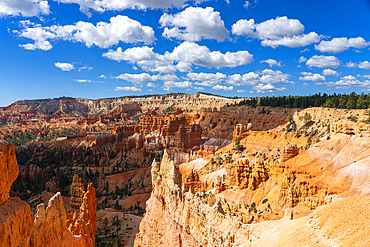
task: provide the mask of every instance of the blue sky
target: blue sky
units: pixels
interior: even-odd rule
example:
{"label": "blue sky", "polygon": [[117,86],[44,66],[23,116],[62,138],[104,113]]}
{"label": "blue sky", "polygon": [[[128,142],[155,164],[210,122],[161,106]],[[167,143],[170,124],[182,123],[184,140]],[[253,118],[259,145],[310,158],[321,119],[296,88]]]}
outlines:
{"label": "blue sky", "polygon": [[17,100],[67,96],[93,99],[128,95],[161,94],[172,92],[194,93],[202,91],[229,96],[256,97],[271,95],[307,95],[319,92],[333,93],[368,92],[370,86],[370,1],[361,0],[345,1],[341,0],[333,1],[252,0],[248,1],[219,0],[215,1],[157,0],[0,0],[0,85],[1,89],[0,106],[5,106]]}

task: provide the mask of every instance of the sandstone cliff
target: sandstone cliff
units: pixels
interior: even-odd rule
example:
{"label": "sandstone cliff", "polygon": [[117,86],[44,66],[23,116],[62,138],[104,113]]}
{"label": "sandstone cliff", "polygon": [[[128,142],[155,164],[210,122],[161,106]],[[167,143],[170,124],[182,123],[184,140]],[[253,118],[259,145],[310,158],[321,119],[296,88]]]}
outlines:
{"label": "sandstone cliff", "polygon": [[[271,246],[367,246],[370,242],[366,226],[370,217],[370,213],[367,209],[370,205],[370,197],[350,198],[336,201],[322,207],[308,216],[291,220],[290,216],[274,221],[266,221],[254,224],[245,224],[236,217],[230,207],[224,208],[222,202],[217,200],[212,206],[203,202],[199,195],[188,192],[181,194],[181,178],[178,167],[168,156],[166,151],[160,164],[154,161],[152,166],[153,192],[147,203],[147,212],[140,225],[140,231],[135,241],[135,246],[169,246],[173,247],[188,246],[229,246],[242,246],[246,247]],[[295,180],[294,175],[287,175],[287,183],[291,183]]]}
{"label": "sandstone cliff", "polygon": [[50,199],[46,210],[43,204],[37,205],[37,212],[33,221],[33,215],[28,204],[16,197],[9,198],[9,191],[12,183],[18,175],[18,171],[14,148],[14,145],[0,145],[0,174],[1,178],[0,183],[1,192],[0,213],[0,240],[1,246],[8,247],[14,247],[18,246],[27,247],[59,246],[66,247],[76,246],[83,247],[88,247],[95,246],[96,206],[95,190],[91,184],[89,184],[87,191],[83,196],[82,204],[79,211],[68,215],[65,210],[61,194],[59,192]]}

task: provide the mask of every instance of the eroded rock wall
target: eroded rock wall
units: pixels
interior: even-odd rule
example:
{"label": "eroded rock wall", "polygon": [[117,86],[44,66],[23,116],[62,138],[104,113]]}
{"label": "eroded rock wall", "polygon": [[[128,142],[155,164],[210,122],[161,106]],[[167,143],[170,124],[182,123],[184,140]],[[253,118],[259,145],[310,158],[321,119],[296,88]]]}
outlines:
{"label": "eroded rock wall", "polygon": [[2,247],[63,247],[88,247],[95,246],[96,211],[97,207],[95,190],[90,182],[86,193],[84,193],[82,203],[79,211],[68,215],[65,210],[62,197],[59,192],[50,199],[46,209],[43,204],[37,205],[37,212],[34,219],[29,205],[17,197],[13,197],[9,198],[9,191],[11,185],[19,173],[13,145],[0,145],[0,185],[1,191],[0,214],[0,242]]}

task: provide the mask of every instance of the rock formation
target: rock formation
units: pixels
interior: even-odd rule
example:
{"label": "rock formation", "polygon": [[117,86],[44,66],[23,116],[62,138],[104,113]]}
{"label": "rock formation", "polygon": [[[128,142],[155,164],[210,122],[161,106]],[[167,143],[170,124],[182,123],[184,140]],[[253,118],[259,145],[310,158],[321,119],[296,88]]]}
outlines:
{"label": "rock formation", "polygon": [[17,177],[19,172],[16,159],[14,146],[15,145],[12,144],[8,145],[0,145],[0,200],[0,205],[7,201],[9,197],[9,192],[12,184],[15,180]]}
{"label": "rock formation", "polygon": [[[234,128],[233,137],[233,142],[237,142],[236,141],[238,138],[239,142],[247,136],[247,127],[245,125],[241,124],[237,124]],[[248,126],[249,128],[249,123]]]}
{"label": "rock formation", "polygon": [[183,192],[181,193],[185,193],[189,191],[196,193],[196,192],[200,192],[204,189],[204,185],[202,181],[200,181],[198,173],[193,171],[193,169],[191,169],[190,175],[185,179],[183,187]]}
{"label": "rock formation", "polygon": [[81,179],[76,173],[73,177],[73,179],[72,183],[70,187],[70,205],[72,208],[79,209],[83,201],[83,197],[85,193],[84,190],[83,184],[81,183]]}
{"label": "rock formation", "polygon": [[9,198],[9,190],[12,183],[18,175],[18,169],[13,145],[0,145],[0,174],[1,178],[0,183],[1,193],[0,214],[0,242],[2,247],[42,247],[46,246],[55,247],[70,247],[74,246],[83,247],[88,247],[95,246],[96,206],[95,190],[90,182],[87,192],[83,195],[83,201],[79,213],[75,212],[70,215],[66,213],[62,197],[59,192],[50,199],[46,210],[43,204],[37,205],[37,211],[34,221],[30,207],[27,203],[16,197]]}
{"label": "rock formation", "polygon": [[296,156],[299,152],[299,147],[298,149],[297,145],[289,145],[284,148],[282,153],[281,162],[284,162]]}
{"label": "rock formation", "polygon": [[268,173],[264,165],[263,160],[259,160],[255,165],[251,166],[250,167],[248,159],[243,161],[239,161],[236,165],[233,163],[229,163],[226,168],[228,174],[226,179],[226,183],[229,188],[236,186],[241,189],[245,189],[248,188],[254,191],[261,183],[266,181],[269,177]]}

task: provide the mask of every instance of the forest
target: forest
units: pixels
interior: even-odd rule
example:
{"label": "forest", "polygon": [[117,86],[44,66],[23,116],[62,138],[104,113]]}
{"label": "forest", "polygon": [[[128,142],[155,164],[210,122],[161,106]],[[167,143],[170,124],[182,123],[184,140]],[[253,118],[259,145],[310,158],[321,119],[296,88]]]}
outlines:
{"label": "forest", "polygon": [[325,93],[323,94],[320,93],[308,96],[276,96],[269,97],[269,96],[258,98],[257,97],[245,99],[236,104],[237,105],[261,106],[282,107],[297,108],[320,107],[338,108],[345,109],[365,109],[369,108],[370,104],[370,95],[365,93],[357,94],[353,92],[349,94],[335,94],[329,95]]}

